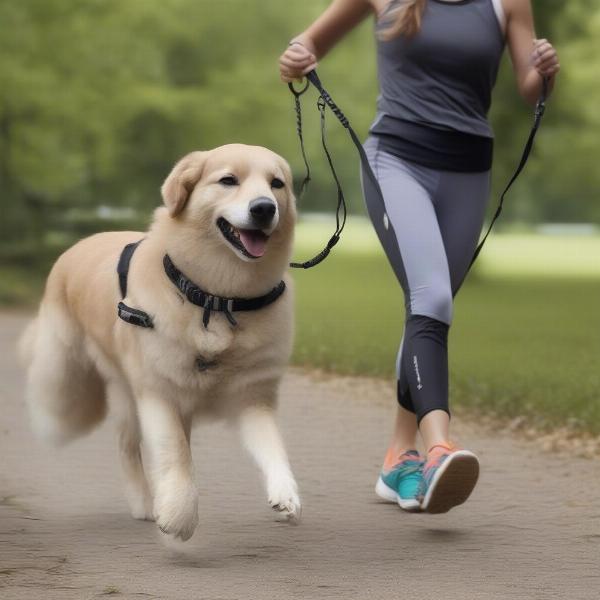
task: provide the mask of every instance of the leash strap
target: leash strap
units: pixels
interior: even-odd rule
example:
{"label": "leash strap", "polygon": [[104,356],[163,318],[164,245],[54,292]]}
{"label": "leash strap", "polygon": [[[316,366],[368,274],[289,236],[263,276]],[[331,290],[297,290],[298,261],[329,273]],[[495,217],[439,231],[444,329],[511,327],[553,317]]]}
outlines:
{"label": "leash strap", "polygon": [[543,77],[541,94],[536,104],[534,115],[534,122],[517,167],[501,195],[498,206],[492,219],[486,233],[476,249],[467,270],[467,273],[477,258],[496,221],[501,214],[505,197],[508,192],[525,167],[533,147],[535,138],[545,112],[549,86],[547,77]]}
{"label": "leash strap", "polygon": [[166,253],[163,258],[163,264],[166,275],[187,299],[191,303],[204,309],[203,314],[203,326],[207,328],[212,311],[223,312],[232,326],[236,326],[237,322],[233,316],[233,311],[248,311],[260,309],[276,301],[283,293],[286,286],[283,280],[275,287],[266,294],[252,298],[233,298],[223,297],[207,293],[200,288],[181,272]]}
{"label": "leash strap", "polygon": [[[315,266],[324,260],[338,242],[345,225],[347,216],[347,206],[341,185],[331,155],[327,146],[326,139],[325,119],[326,107],[329,107],[344,127],[348,130],[353,141],[359,150],[363,152],[362,147],[348,120],[322,85],[314,69],[306,75],[307,82],[301,90],[296,90],[291,82],[287,85],[294,96],[298,137],[300,141],[301,150],[306,170],[305,176],[300,187],[299,198],[303,195],[310,180],[310,169],[305,150],[302,129],[302,119],[300,98],[307,90],[311,83],[320,93],[317,103],[320,116],[321,139],[324,152],[337,188],[336,225],[336,229],[323,250],[311,259],[301,263],[294,262],[290,263],[290,267],[307,269]],[[374,182],[378,185],[374,177]]]}
{"label": "leash strap", "polygon": [[[143,239],[137,242],[128,244],[122,250],[117,267],[117,271],[121,295],[123,299],[127,296],[127,291],[128,275],[131,259],[133,254]],[[128,306],[122,301],[117,304],[117,313],[120,318],[127,323],[145,328],[154,328],[153,319],[145,312]]]}

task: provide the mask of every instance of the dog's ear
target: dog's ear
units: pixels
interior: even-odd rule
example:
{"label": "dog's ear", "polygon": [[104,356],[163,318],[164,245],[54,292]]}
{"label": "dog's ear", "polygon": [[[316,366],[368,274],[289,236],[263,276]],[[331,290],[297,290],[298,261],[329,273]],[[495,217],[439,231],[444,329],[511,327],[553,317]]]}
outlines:
{"label": "dog's ear", "polygon": [[172,217],[178,215],[183,209],[187,201],[195,186],[200,179],[206,158],[208,152],[196,151],[183,157],[174,167],[161,187],[161,191],[164,203]]}
{"label": "dog's ear", "polygon": [[293,184],[294,184],[292,172],[288,162],[281,158],[281,164],[284,174],[285,179],[289,190],[293,196]]}
{"label": "dog's ear", "polygon": [[286,183],[286,187],[288,192],[288,201],[291,206],[291,208],[295,211],[296,200],[294,192],[294,184],[292,172],[288,162],[280,156],[280,165],[284,174],[284,178]]}

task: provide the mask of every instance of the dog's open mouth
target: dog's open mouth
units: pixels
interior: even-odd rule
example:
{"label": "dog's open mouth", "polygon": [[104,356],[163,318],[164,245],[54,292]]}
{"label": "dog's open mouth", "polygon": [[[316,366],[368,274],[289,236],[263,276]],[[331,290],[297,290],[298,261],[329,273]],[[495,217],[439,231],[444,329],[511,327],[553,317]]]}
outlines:
{"label": "dog's open mouth", "polygon": [[246,256],[253,259],[259,258],[264,255],[266,248],[266,244],[269,238],[261,229],[246,229],[236,228],[223,217],[219,217],[217,224],[223,235],[228,242]]}

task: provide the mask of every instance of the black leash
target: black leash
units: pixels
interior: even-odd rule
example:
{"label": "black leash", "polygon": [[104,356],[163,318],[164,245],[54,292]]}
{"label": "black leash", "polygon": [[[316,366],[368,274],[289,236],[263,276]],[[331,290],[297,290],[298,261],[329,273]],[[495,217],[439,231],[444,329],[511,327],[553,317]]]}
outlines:
{"label": "black leash", "polygon": [[[384,236],[391,234],[395,236],[392,224],[387,216],[382,192],[378,182],[371,168],[363,146],[348,120],[323,86],[315,70],[306,74],[307,81],[302,89],[296,90],[291,82],[287,85],[294,96],[297,128],[301,151],[306,170],[305,176],[300,187],[299,198],[303,195],[311,178],[310,168],[305,151],[302,126],[302,118],[300,98],[308,89],[311,83],[319,93],[317,104],[321,118],[321,132],[322,144],[334,179],[337,187],[336,230],[322,251],[313,258],[302,263],[290,263],[291,267],[308,269],[322,262],[329,254],[331,250],[339,240],[346,221],[347,209],[344,195],[325,141],[325,107],[328,106],[349,134],[358,152],[363,170],[363,186],[368,187],[379,201],[378,214],[371,216],[376,224],[376,232],[385,246]],[[535,108],[533,125],[518,166],[501,196],[499,204],[486,233],[476,249],[469,265],[467,273],[476,259],[502,210],[505,196],[524,168],[532,150],[535,138],[545,111],[548,92],[548,80],[545,76],[542,81],[542,91]],[[342,215],[340,225],[340,210]]]}
{"label": "black leash", "polygon": [[519,164],[501,195],[497,209],[483,238],[477,247],[472,258],[467,271],[468,272],[478,256],[485,242],[502,210],[505,196],[524,168],[532,150],[535,138],[545,112],[548,93],[548,78],[544,76],[542,79],[542,88],[540,96],[537,101],[534,112],[534,122],[527,141],[524,148]]}
{"label": "black leash", "polygon": [[306,75],[307,82],[301,90],[297,91],[291,82],[287,85],[294,96],[297,121],[297,132],[300,142],[301,151],[306,170],[305,176],[300,187],[299,197],[302,197],[311,179],[310,168],[305,150],[302,126],[302,116],[300,98],[307,90],[311,82],[320,93],[317,104],[320,115],[321,138],[323,147],[337,190],[336,223],[336,229],[323,250],[311,259],[301,263],[294,262],[290,263],[290,267],[307,269],[315,266],[324,260],[339,240],[345,225],[347,216],[347,206],[341,185],[326,143],[325,132],[325,118],[326,106],[329,106],[335,115],[354,138],[358,139],[351,128],[348,121],[323,87],[314,69]]}

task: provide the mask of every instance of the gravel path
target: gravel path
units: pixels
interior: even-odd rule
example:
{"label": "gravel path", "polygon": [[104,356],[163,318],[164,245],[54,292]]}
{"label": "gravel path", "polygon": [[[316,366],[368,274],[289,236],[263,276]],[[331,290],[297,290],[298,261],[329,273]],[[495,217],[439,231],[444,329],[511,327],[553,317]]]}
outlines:
{"label": "gravel path", "polygon": [[23,376],[16,366],[13,344],[25,321],[23,316],[7,313],[0,317],[0,594],[2,600],[133,598],[226,600],[241,599],[438,599],[451,600],[524,599],[597,600],[600,596],[600,461],[540,453],[535,446],[500,433],[492,437],[470,425],[456,426],[456,438],[480,454],[483,476],[469,503],[441,516],[403,514],[397,507],[378,502],[372,490],[391,424],[394,402],[390,387],[369,380],[324,378],[292,370],[282,383],[280,420],[304,502],[303,521],[298,527],[273,522],[257,472],[231,431],[220,425],[200,426],[194,432],[193,449],[201,494],[199,530],[181,553],[166,549],[157,540],[154,524],[131,520],[121,490],[113,424],[110,420],[90,436],[60,451],[38,445],[30,432],[22,400]]}

